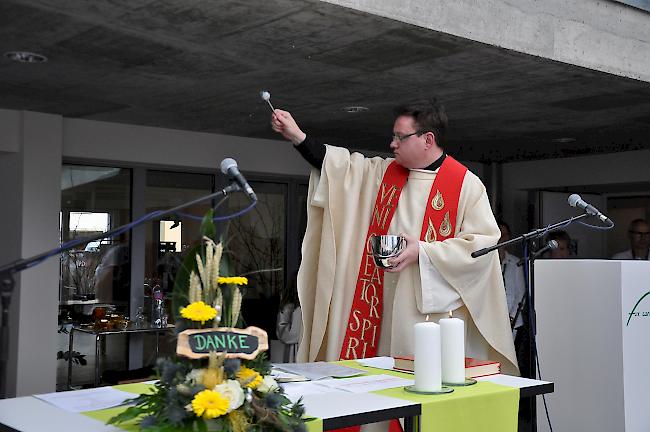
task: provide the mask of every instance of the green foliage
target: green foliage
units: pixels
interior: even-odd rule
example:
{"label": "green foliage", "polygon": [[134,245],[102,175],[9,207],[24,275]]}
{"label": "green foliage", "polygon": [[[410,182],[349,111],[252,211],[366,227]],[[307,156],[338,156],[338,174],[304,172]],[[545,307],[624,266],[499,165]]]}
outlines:
{"label": "green foliage", "polygon": [[262,375],[266,375],[270,374],[271,370],[271,364],[268,359],[266,352],[262,352],[254,359],[247,362],[247,367],[251,368],[257,371]]}
{"label": "green foliage", "polygon": [[202,220],[200,228],[200,232],[202,237],[207,237],[211,239],[215,240],[216,236],[216,227],[213,220],[214,215],[214,211],[215,210],[211,209],[207,211]]}

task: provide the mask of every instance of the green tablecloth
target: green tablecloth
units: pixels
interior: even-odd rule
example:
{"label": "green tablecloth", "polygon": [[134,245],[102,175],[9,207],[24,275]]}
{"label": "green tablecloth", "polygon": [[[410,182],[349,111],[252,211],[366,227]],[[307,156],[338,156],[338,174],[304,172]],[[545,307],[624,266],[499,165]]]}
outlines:
{"label": "green tablecloth", "polygon": [[[454,392],[440,395],[420,395],[407,392],[402,388],[389,389],[373,392],[373,393],[420,403],[422,407],[421,424],[423,431],[484,432],[517,432],[518,423],[519,389],[495,384],[490,382],[479,382],[477,384],[465,387],[454,387]],[[395,371],[391,371],[361,366],[354,361],[342,361],[338,364],[359,369],[369,374],[387,374],[412,379],[414,375]]]}
{"label": "green tablecloth", "polygon": [[[474,385],[466,387],[455,387],[453,393],[433,396],[409,393],[400,388],[381,390],[373,393],[420,403],[422,407],[421,425],[423,431],[484,432],[516,432],[519,401],[519,389],[495,384],[490,382],[479,382]],[[412,379],[413,375],[361,366],[353,361],[343,361],[339,364],[360,369],[369,374],[387,374]],[[108,409],[83,413],[86,415],[103,422],[120,413],[126,408],[122,406]],[[146,384],[124,384],[113,388],[137,394],[149,391],[153,386]],[[322,420],[317,419],[307,423],[307,427],[310,432],[322,432]],[[137,419],[133,421],[121,424],[119,428],[129,431],[138,431]]]}

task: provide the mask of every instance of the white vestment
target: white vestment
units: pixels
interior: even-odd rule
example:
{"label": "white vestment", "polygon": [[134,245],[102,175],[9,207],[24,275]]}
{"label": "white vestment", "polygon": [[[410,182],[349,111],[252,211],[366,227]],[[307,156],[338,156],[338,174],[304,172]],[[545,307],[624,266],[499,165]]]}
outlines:
{"label": "white vestment", "polygon": [[[496,244],[501,234],[490,208],[484,186],[474,174],[468,171],[463,182],[458,206],[455,236],[443,242],[420,242],[420,260],[397,274],[385,273],[382,322],[377,355],[413,355],[414,324],[425,320],[427,313],[435,321],[447,314],[447,307],[456,310],[455,315],[466,320],[467,356],[500,361],[504,372],[514,374],[518,371],[497,251],[478,258],[471,258],[471,252]],[[322,170],[312,172],[308,197],[308,224],[302,247],[302,262],[298,276],[298,288],[303,315],[303,339],[299,347],[298,361],[339,360],[351,307],[372,210],[383,175],[392,159],[366,158],[358,153],[351,154],[344,148],[328,146]],[[425,207],[437,171],[411,170],[389,229],[388,234],[406,233],[420,238]]]}

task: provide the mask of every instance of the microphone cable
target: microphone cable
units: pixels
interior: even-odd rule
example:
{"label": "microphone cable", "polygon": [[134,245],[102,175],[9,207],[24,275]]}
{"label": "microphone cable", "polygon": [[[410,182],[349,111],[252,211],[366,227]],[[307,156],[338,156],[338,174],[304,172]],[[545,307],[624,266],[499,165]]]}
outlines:
{"label": "microphone cable", "polygon": [[578,221],[578,223],[589,228],[595,229],[598,230],[609,230],[613,228],[614,228],[615,225],[612,220],[612,222],[611,225],[607,226],[599,226],[590,224],[582,221]]}

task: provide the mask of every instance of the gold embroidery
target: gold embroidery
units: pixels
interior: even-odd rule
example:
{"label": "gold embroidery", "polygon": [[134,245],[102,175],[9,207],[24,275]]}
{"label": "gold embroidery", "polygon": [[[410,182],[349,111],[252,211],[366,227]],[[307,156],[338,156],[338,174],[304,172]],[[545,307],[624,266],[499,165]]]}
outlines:
{"label": "gold embroidery", "polygon": [[431,205],[433,209],[439,211],[443,209],[445,204],[444,201],[443,197],[440,191],[438,189],[434,197],[431,202]]}
{"label": "gold embroidery", "polygon": [[424,240],[429,243],[434,242],[438,239],[437,238],[436,230],[433,224],[429,218],[428,221],[428,227],[425,235]]}
{"label": "gold embroidery", "polygon": [[441,236],[446,237],[448,237],[451,233],[451,225],[450,221],[449,212],[447,212],[444,217],[443,221],[440,226],[439,232]]}

